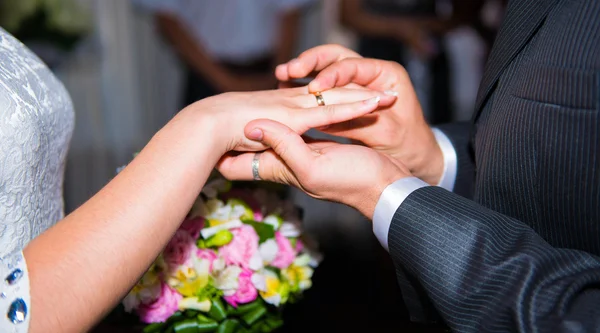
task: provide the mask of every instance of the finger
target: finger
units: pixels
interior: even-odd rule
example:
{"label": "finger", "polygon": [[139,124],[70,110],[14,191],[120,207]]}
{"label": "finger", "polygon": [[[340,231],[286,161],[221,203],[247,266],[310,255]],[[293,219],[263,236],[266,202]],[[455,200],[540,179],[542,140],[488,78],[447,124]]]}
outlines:
{"label": "finger", "polygon": [[245,134],[248,139],[260,142],[272,149],[295,174],[304,174],[307,166],[314,158],[313,152],[303,140],[301,136],[288,127],[273,120],[262,119],[255,120],[246,125],[245,130]]}
{"label": "finger", "polygon": [[308,50],[302,53],[298,58],[294,59],[287,63],[281,65],[276,68],[276,75],[279,80],[284,81],[294,78],[303,78],[315,71],[319,71],[336,62],[349,57],[358,58],[362,57],[358,53],[338,45],[322,45]]}
{"label": "finger", "polygon": [[[396,100],[396,95],[362,88],[363,89],[359,89],[336,88],[331,90],[323,91],[321,94],[326,105],[333,105],[351,103],[362,101],[375,97],[380,97],[379,105],[382,107],[391,106]],[[296,100],[299,108],[310,108],[318,106],[317,99],[314,94],[304,93],[297,96]],[[303,113],[306,110],[302,110]]]}
{"label": "finger", "polygon": [[[254,180],[252,168],[252,163],[256,153],[244,153],[239,155],[231,154],[224,155],[217,164],[217,168],[220,173],[229,180],[246,181]],[[294,179],[293,175],[287,165],[275,154],[273,150],[266,150],[260,154],[258,158],[259,162],[259,176],[264,180],[281,183],[289,185],[296,185]]]}
{"label": "finger", "polygon": [[[380,78],[384,73],[382,65],[384,61],[372,59],[353,59],[345,59],[335,63],[321,71],[312,82],[309,83],[308,88],[310,92],[324,91],[336,87],[344,86],[348,84],[353,83],[363,86],[367,86]],[[389,87],[383,87],[391,90],[391,83]]]}
{"label": "finger", "polygon": [[360,141],[370,137],[380,135],[377,131],[377,127],[374,125],[378,120],[381,115],[378,111],[374,113],[368,114],[362,117],[324,127],[318,128],[319,131],[332,135],[346,138],[352,140],[358,140]]}
{"label": "finger", "polygon": [[302,112],[298,117],[298,122],[293,128],[301,133],[303,133],[311,128],[315,128],[343,122],[363,116],[374,111],[379,107],[380,97],[376,96],[366,100],[358,102],[344,104],[330,105],[319,107],[304,109],[298,112]]}

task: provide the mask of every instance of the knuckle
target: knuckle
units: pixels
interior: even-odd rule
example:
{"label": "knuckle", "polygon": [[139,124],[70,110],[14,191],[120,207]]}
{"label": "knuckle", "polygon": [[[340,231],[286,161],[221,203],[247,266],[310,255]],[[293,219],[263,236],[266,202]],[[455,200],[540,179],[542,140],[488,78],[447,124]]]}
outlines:
{"label": "knuckle", "polygon": [[285,159],[286,156],[288,151],[288,143],[292,137],[292,131],[288,129],[281,136],[281,137],[276,138],[273,143],[273,148],[277,153],[280,156]]}
{"label": "knuckle", "polygon": [[322,112],[324,116],[327,120],[331,120],[334,116],[336,112],[336,107],[333,105],[326,105],[322,107]]}

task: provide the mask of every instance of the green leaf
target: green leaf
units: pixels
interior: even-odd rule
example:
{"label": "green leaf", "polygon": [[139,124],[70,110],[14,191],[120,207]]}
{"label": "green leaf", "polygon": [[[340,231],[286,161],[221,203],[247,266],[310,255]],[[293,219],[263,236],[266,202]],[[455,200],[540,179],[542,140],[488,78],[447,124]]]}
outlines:
{"label": "green leaf", "polygon": [[227,312],[230,315],[235,316],[239,316],[254,310],[264,305],[261,300],[257,300],[250,303],[241,305],[236,308],[230,307],[228,307]]}
{"label": "green leaf", "polygon": [[264,306],[262,306],[245,314],[240,318],[246,323],[246,324],[251,326],[267,313],[267,308]]}
{"label": "green leaf", "polygon": [[274,330],[282,326],[283,326],[283,319],[282,319],[278,316],[276,317],[270,317],[265,320],[265,322],[270,328]]}
{"label": "green leaf", "polygon": [[222,302],[218,299],[213,299],[211,308],[208,314],[209,317],[219,322],[220,322],[227,318],[227,314],[225,310],[225,308]]}
{"label": "green leaf", "polygon": [[234,333],[239,325],[240,325],[239,321],[234,319],[227,319],[220,324],[218,330],[217,328],[217,333]]}
{"label": "green leaf", "polygon": [[214,322],[214,320],[202,314],[198,314],[197,317],[198,322],[201,323],[210,323]]}
{"label": "green leaf", "polygon": [[215,287],[214,286],[213,278],[209,276],[209,281],[207,285],[205,287],[198,291],[199,292],[195,295],[197,296],[199,300],[210,299],[216,299],[220,298],[223,294],[223,292]]}
{"label": "green leaf", "polygon": [[168,318],[167,323],[171,323],[184,319],[184,317],[182,313],[178,311],[176,312]]}
{"label": "green leaf", "polygon": [[212,322],[206,323],[202,323],[198,322],[198,332],[200,333],[215,332],[218,328],[219,324],[217,322],[213,321]]}
{"label": "green leaf", "polygon": [[198,322],[194,319],[189,319],[174,323],[173,328],[174,332],[179,333],[198,333],[199,331],[198,326]]}
{"label": "green leaf", "polygon": [[159,333],[161,330],[165,325],[165,323],[154,323],[147,326],[143,329],[143,333]]}
{"label": "green leaf", "polygon": [[189,317],[187,318],[191,318],[196,317],[196,316],[198,313],[197,311],[191,310],[187,310],[184,312],[184,316]]}
{"label": "green leaf", "polygon": [[288,238],[293,249],[296,249],[297,243],[297,238]]}
{"label": "green leaf", "polygon": [[252,226],[255,230],[259,237],[259,243],[262,243],[266,241],[275,237],[275,231],[273,227],[271,225],[254,221],[241,221],[245,224]]}

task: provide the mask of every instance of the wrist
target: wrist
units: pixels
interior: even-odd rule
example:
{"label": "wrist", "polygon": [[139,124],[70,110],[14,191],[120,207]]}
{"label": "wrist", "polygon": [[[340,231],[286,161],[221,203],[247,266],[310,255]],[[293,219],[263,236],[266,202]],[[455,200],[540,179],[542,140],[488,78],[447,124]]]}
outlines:
{"label": "wrist", "polygon": [[200,153],[205,152],[203,158],[208,158],[206,162],[215,164],[224,154],[230,150],[231,143],[227,135],[228,131],[223,131],[227,126],[223,125],[222,116],[222,112],[217,112],[210,102],[215,97],[211,97],[191,104],[185,108],[175,116],[164,130],[174,131],[179,137],[194,138],[193,140],[181,140],[181,144],[190,144],[187,148],[190,152],[196,152]]}
{"label": "wrist", "polygon": [[376,207],[381,198],[383,192],[388,186],[401,179],[408,178],[413,176],[405,167],[396,165],[394,168],[389,168],[388,172],[379,172],[376,181],[372,182],[366,191],[361,191],[357,197],[355,208],[372,222]]}
{"label": "wrist", "polygon": [[417,177],[431,185],[436,186],[442,177],[444,170],[444,158],[443,153],[432,131],[428,126],[427,133],[421,141],[423,148],[419,149],[421,153],[416,156],[411,164],[411,172]]}

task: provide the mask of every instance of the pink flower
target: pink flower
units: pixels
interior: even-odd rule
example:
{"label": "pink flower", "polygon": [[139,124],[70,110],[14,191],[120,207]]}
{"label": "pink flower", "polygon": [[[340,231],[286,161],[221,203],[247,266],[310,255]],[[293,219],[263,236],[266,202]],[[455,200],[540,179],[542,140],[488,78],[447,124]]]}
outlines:
{"label": "pink flower", "polygon": [[208,260],[210,264],[209,269],[212,273],[213,262],[217,259],[217,255],[216,254],[213,250],[205,249],[198,249],[196,254],[197,254],[198,259],[199,258]]}
{"label": "pink flower", "polygon": [[200,235],[201,231],[204,227],[205,221],[203,217],[197,217],[197,218],[186,220],[181,224],[180,229],[180,230],[184,230],[188,232],[194,239],[198,239]]}
{"label": "pink flower", "polygon": [[197,248],[195,244],[195,241],[192,237],[187,231],[183,230],[178,230],[170,241],[165,248],[163,252],[164,257],[165,261],[170,268],[176,268],[181,265],[188,264],[190,259],[191,254],[194,253]]}
{"label": "pink flower", "polygon": [[257,253],[259,238],[253,227],[246,225],[242,225],[241,227],[230,230],[233,234],[233,239],[229,244],[225,245],[219,249],[219,255],[223,257],[227,265],[237,265],[243,268],[249,268],[251,258]]}
{"label": "pink flower", "polygon": [[302,241],[299,239],[297,239],[296,244],[296,252],[298,253],[302,252],[303,248],[304,250],[304,245]]}
{"label": "pink flower", "polygon": [[275,239],[277,243],[278,247],[278,251],[276,256],[274,260],[269,265],[282,269],[286,268],[292,264],[296,257],[296,253],[291,244],[289,240],[279,232],[275,232]]}
{"label": "pink flower", "polygon": [[256,211],[252,212],[254,213],[254,220],[257,221],[263,221],[264,216],[263,216],[262,212],[254,210]]}
{"label": "pink flower", "polygon": [[137,311],[141,321],[145,323],[157,323],[164,322],[177,311],[179,302],[184,297],[164,283],[161,283],[161,292],[158,298],[152,302],[147,304],[141,304]]}
{"label": "pink flower", "polygon": [[230,296],[224,296],[225,301],[234,307],[238,307],[238,304],[243,304],[248,303],[253,301],[258,297],[258,293],[251,280],[253,272],[248,269],[244,269],[240,274],[238,278],[238,284],[239,286],[234,295]]}

